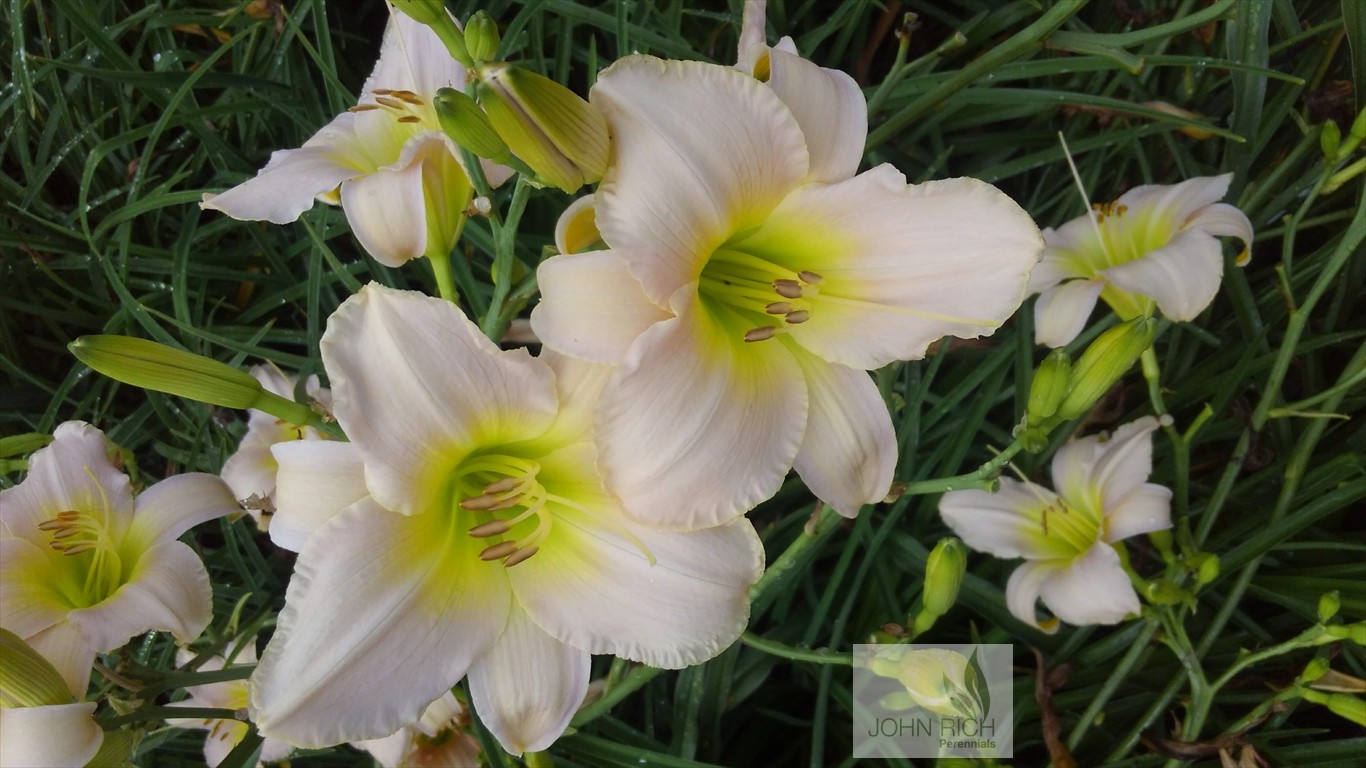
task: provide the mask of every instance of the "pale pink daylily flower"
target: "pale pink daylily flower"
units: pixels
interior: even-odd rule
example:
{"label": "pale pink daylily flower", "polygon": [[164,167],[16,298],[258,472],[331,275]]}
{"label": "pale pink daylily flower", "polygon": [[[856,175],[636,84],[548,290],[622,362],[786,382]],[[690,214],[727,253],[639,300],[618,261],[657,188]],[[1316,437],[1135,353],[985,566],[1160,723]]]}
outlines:
{"label": "pale pink daylily flower", "polygon": [[449,691],[427,707],[419,721],[385,738],[351,743],[352,745],[369,753],[382,768],[481,768],[480,749],[477,741],[464,729],[469,723],[469,714]]}
{"label": "pale pink daylily flower", "polygon": [[[813,492],[847,517],[887,495],[897,457],[887,406],[865,370],[922,356],[930,343],[946,335],[972,338],[989,334],[1017,309],[1043,245],[1038,230],[1022,208],[989,184],[964,178],[913,185],[888,164],[855,176],[866,133],[865,102],[852,80],[746,34],[740,56],[746,71],[701,63],[628,56],[601,74],[589,98],[608,118],[615,146],[611,164],[593,201],[572,206],[558,231],[563,252],[538,268],[542,299],[530,320],[548,348],[615,367],[596,422],[604,476],[635,518],[680,529],[700,528],[730,520],[772,495],[793,466]],[[571,253],[599,237],[608,250]]]}
{"label": "pale pink daylily flower", "polygon": [[[236,451],[226,460],[220,474],[238,499],[247,502],[245,508],[260,530],[268,530],[278,467],[271,450],[275,444],[288,441],[325,439],[324,434],[314,427],[291,424],[277,417],[252,408],[248,413],[248,429]],[[296,379],[285,375],[273,365],[255,365],[250,370],[251,375],[258,380],[268,392],[293,400]],[[320,386],[318,376],[309,376],[303,385],[307,396],[326,409],[330,409],[331,392]]]}
{"label": "pale pink daylily flower", "polygon": [[[207,730],[203,754],[208,768],[216,768],[246,736],[250,727],[245,721],[234,719],[210,719],[168,718],[167,723],[175,727]],[[248,683],[246,679],[238,679],[187,687],[188,698],[168,705],[172,707],[215,708],[235,710],[246,709],[248,701]],[[277,739],[266,738],[263,742],[257,765],[278,761],[286,757],[293,747]],[[256,641],[253,637],[240,644],[240,648],[230,660],[233,665],[248,665],[257,662]],[[222,670],[230,661],[222,656],[214,656],[200,665],[196,671],[203,672]],[[183,666],[194,657],[193,653],[182,649],[177,656],[178,663]]]}
{"label": "pale pink daylily flower", "polygon": [[[1002,477],[999,492],[968,490],[946,492],[939,504],[941,516],[951,529],[972,548],[1002,557],[1024,557],[1027,561],[1014,571],[1007,584],[1006,599],[1010,612],[1020,620],[1052,633],[1060,620],[1075,625],[1114,624],[1140,611],[1139,599],[1115,549],[1119,542],[1133,535],[1171,528],[1170,489],[1146,481],[1152,470],[1152,433],[1159,424],[1155,418],[1145,417],[1118,428],[1111,437],[1095,436],[1075,440],[1060,448],[1051,462],[1055,491]],[[1034,607],[1040,598],[1056,617],[1039,622]]]}
{"label": "pale pink daylily flower", "polygon": [[57,427],[52,443],[32,456],[27,477],[17,486],[0,492],[0,626],[15,633],[62,671],[74,696],[84,697],[94,654],[115,650],[137,635],[151,629],[169,631],[183,644],[195,639],[212,618],[211,589],[207,571],[195,551],[176,539],[196,524],[239,511],[229,488],[216,476],[198,473],[178,475],[159,482],[134,498],[128,477],[109,461],[103,432],[86,423],[72,420]]}
{"label": "pale pink daylily flower", "polygon": [[1226,195],[1233,174],[1212,177],[1198,177],[1171,186],[1149,185],[1133,188],[1114,201],[1043,234],[1047,246],[1042,260],[1030,279],[1030,292],[1040,294],[1035,306],[1036,343],[1058,348],[1071,342],[1085,326],[1098,298],[1104,300],[1123,320],[1152,313],[1155,306],[1164,316],[1177,321],[1191,321],[1211,303],[1220,287],[1223,271],[1221,236],[1237,237],[1243,245],[1237,263],[1245,263],[1254,234],[1250,220],[1236,207],[1218,201]]}
{"label": "pale pink daylily flower", "polygon": [[608,369],[550,353],[533,359],[524,351],[500,351],[450,302],[370,284],[332,315],[320,349],[332,386],[335,416],[351,441],[295,441],[274,446],[279,466],[271,539],[300,553],[277,629],[252,679],[251,711],[263,734],[304,747],[382,738],[418,720],[426,707],[466,676],[478,715],[508,751],[543,750],[563,732],[587,690],[590,653],[613,654],[659,667],[678,668],[709,659],[735,641],[748,620],[748,590],[762,571],[763,547],[747,520],[691,534],[650,529],[630,521],[599,481],[590,418]]}
{"label": "pale pink daylily flower", "polygon": [[[24,642],[8,630],[0,629],[0,642],[6,645],[7,663],[13,663],[16,657],[29,656],[17,669],[6,669],[4,683],[0,685],[0,766],[7,768],[50,768],[54,766],[84,766],[97,755],[104,741],[104,732],[94,718],[97,702],[74,701],[64,680],[88,675],[89,667],[63,670],[42,655],[30,656],[36,648],[17,652]],[[22,686],[27,702],[21,703],[11,685]],[[74,659],[69,656],[58,663],[71,663]]]}
{"label": "pale pink daylily flower", "polygon": [[[465,88],[466,74],[430,28],[395,11],[384,34],[379,61],[365,84],[356,107],[332,120],[298,149],[276,151],[258,175],[220,194],[206,194],[200,206],[243,220],[264,220],[280,224],[294,221],[317,200],[340,202],[353,232],[367,252],[381,263],[394,268],[420,256],[447,256],[459,238],[472,190],[457,147],[441,129],[432,101],[439,87]],[[501,184],[512,172],[491,163],[482,164],[490,184]]]}

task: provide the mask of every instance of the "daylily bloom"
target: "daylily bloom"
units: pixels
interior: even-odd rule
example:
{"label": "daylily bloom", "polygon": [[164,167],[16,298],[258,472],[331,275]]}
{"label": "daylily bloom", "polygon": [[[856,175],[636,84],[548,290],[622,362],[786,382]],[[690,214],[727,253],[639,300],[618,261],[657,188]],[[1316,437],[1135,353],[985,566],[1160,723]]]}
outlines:
{"label": "daylily bloom", "polygon": [[502,745],[511,752],[543,750],[560,735],[585,696],[591,653],[613,654],[659,667],[678,668],[709,659],[734,641],[747,623],[747,590],[762,571],[763,548],[747,520],[691,534],[654,530],[630,522],[599,482],[590,418],[607,369],[549,353],[533,359],[524,351],[500,351],[450,302],[370,284],[344,303],[330,320],[320,348],[333,390],[335,416],[351,441],[292,441],[273,448],[280,465],[271,537],[277,544],[300,552],[277,629],[252,680],[251,713],[263,733],[304,747],[379,738],[418,720],[424,708],[468,674],[473,706]]}
{"label": "daylily bloom", "polygon": [[419,723],[403,728],[393,735],[380,739],[356,742],[351,745],[369,753],[384,768],[479,768],[480,764],[478,742],[468,733],[463,730],[469,723],[469,715],[451,693],[447,693],[427,707]]}
{"label": "daylily bloom", "polygon": [[95,702],[74,702],[64,678],[85,675],[89,669],[72,669],[63,674],[49,661],[11,632],[0,628],[0,659],[4,673],[0,678],[0,766],[7,768],[49,768],[53,766],[84,766],[96,756],[105,740],[104,732],[94,720]]}
{"label": "daylily bloom", "polygon": [[[216,768],[248,733],[248,723],[234,719],[195,719],[169,718],[166,723],[175,727],[208,730],[204,750],[205,762],[211,768]],[[189,698],[168,705],[174,707],[219,708],[237,710],[246,708],[248,701],[248,684],[245,678],[187,687]],[[276,739],[266,738],[263,743],[258,764],[277,761],[287,756],[292,749],[290,745]],[[231,660],[234,665],[254,664],[257,660],[254,637],[245,642]],[[220,670],[227,666],[227,660],[222,656],[216,656],[207,660],[196,669],[201,672]],[[183,666],[195,656],[192,652],[181,650],[177,655],[178,662]]]}
{"label": "daylily bloom", "polygon": [[[1152,470],[1152,434],[1159,422],[1147,416],[1118,428],[1111,437],[1093,436],[1071,441],[1056,452],[1051,466],[1056,492],[1031,483],[1003,478],[996,494],[980,490],[951,491],[943,496],[938,507],[944,520],[970,547],[1002,557],[1024,557],[1028,561],[1015,570],[1007,583],[1006,601],[1015,618],[1049,632],[1056,631],[1058,619],[1074,625],[1113,624],[1140,610],[1138,598],[1116,549],[1122,539],[1171,527],[1169,489],[1146,481]],[[1040,598],[1057,618],[1041,622],[1036,618],[1035,604]]]}
{"label": "daylily bloom", "polygon": [[606,114],[615,144],[610,166],[592,203],[570,207],[562,247],[601,239],[608,249],[555,256],[537,271],[543,298],[531,317],[534,331],[554,351],[618,367],[605,389],[596,424],[604,476],[634,518],[674,528],[697,529],[732,519],[773,494],[793,465],[812,491],[847,516],[887,495],[897,454],[887,406],[865,370],[922,356],[930,343],[944,336],[975,337],[989,334],[1017,309],[1043,245],[1036,226],[1020,207],[989,184],[964,178],[913,185],[888,164],[855,176],[865,139],[864,100],[852,80],[756,42],[745,49],[767,63],[767,83],[733,68],[639,56],[625,57],[601,74],[589,97]]}
{"label": "daylily bloom", "polygon": [[1101,205],[1057,229],[1044,229],[1046,250],[1030,281],[1030,292],[1041,294],[1035,306],[1035,342],[1052,347],[1065,346],[1080,333],[1100,297],[1123,319],[1152,314],[1154,306],[1173,321],[1190,321],[1200,314],[1216,296],[1224,270],[1219,236],[1235,236],[1243,243],[1237,264],[1245,264],[1254,234],[1250,220],[1234,206],[1217,202],[1226,195],[1233,174],[1194,178],[1172,186],[1146,185],[1129,190],[1112,203]]}
{"label": "daylily bloom", "polygon": [[198,473],[178,475],[155,484],[134,498],[128,477],[110,463],[103,433],[87,423],[72,420],[57,427],[54,442],[32,456],[27,477],[17,486],[0,492],[0,626],[15,633],[62,671],[73,695],[84,696],[94,655],[119,648],[133,636],[151,629],[170,631],[181,644],[193,641],[211,620],[211,587],[205,567],[193,549],[176,539],[194,525],[239,510],[229,488],[216,476]]}
{"label": "daylily bloom", "polygon": [[[275,477],[278,467],[270,448],[275,444],[288,441],[325,439],[323,434],[313,427],[291,424],[263,411],[252,409],[248,411],[248,429],[237,449],[224,463],[221,476],[238,499],[253,501],[245,507],[260,530],[268,530],[270,514],[263,514],[273,507],[272,495],[276,484]],[[256,365],[249,372],[270,392],[290,399],[294,397],[295,379],[285,375],[272,365]],[[325,408],[330,407],[331,393],[320,385],[317,376],[309,376],[305,383],[307,395]]]}
{"label": "daylily bloom", "polygon": [[[379,61],[364,86],[358,104],[323,127],[299,149],[276,151],[258,175],[223,193],[205,195],[200,207],[217,210],[241,220],[265,220],[280,224],[294,221],[318,199],[341,203],[356,238],[377,261],[393,268],[423,255],[445,258],[458,239],[464,223],[463,211],[472,197],[472,187],[463,167],[458,147],[443,133],[431,100],[442,86],[464,88],[466,69],[452,59],[434,31],[403,14],[393,13],[384,34]],[[482,164],[490,184],[498,185],[512,173],[499,165]]]}

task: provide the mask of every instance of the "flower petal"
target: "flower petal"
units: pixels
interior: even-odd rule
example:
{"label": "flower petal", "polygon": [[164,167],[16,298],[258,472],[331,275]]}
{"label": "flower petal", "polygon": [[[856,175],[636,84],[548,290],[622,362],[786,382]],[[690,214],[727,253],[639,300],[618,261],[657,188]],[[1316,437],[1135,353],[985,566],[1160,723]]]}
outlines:
{"label": "flower petal", "polygon": [[805,374],[809,400],[807,428],[793,466],[813,493],[846,517],[855,517],[863,505],[877,503],[886,497],[891,485],[897,458],[897,445],[887,406],[872,379],[863,371],[825,362],[812,355],[803,352],[795,355]]}
{"label": "flower petal", "polygon": [[300,746],[319,747],[347,741],[380,738],[418,720],[426,706],[460,680],[473,660],[486,652],[506,624],[511,597],[502,565],[481,562],[471,538],[452,530],[443,514],[406,516],[386,510],[367,499],[336,515],[309,539],[299,556],[276,631],[251,680],[251,714],[263,734]]}
{"label": "flower petal", "polygon": [[514,755],[544,750],[563,734],[571,718],[582,703],[588,687],[591,661],[589,653],[558,641],[542,630],[521,609],[514,609],[509,616],[506,628],[490,650],[470,666],[469,685],[473,705],[480,718],[506,751]]}
{"label": "flower petal", "polygon": [[377,89],[407,90],[429,97],[442,87],[451,87],[463,90],[466,82],[466,69],[450,55],[438,36],[429,26],[415,20],[403,13],[391,9],[390,17],[382,39],[380,55],[375,67],[362,89],[361,103],[373,102],[373,91]]}
{"label": "flower petal", "polygon": [[592,103],[604,111],[614,139],[613,160],[597,193],[596,222],[609,247],[619,249],[650,297],[662,306],[680,286],[696,279],[707,257],[735,232],[755,227],[806,174],[810,165],[801,130],[790,111],[771,89],[737,70],[699,62],[665,61],[645,56],[627,56],[601,74],[590,94]]}
{"label": "flower petal", "polygon": [[1040,584],[1040,595],[1045,605],[1061,620],[1073,625],[1114,624],[1124,620],[1127,615],[1139,613],[1140,607],[1137,595],[1114,549],[1106,543],[1099,542],[1066,567],[1052,571]]}
{"label": "flower petal", "polygon": [[[806,422],[807,394],[801,370],[786,347],[766,342],[746,344],[712,321],[695,301],[681,304],[682,315],[650,326],[636,341],[604,391],[596,424],[604,482],[622,498],[629,516],[645,524],[678,529],[706,528],[740,515],[776,492],[796,456]],[[690,284],[679,292],[696,290]]]}
{"label": "flower petal", "polygon": [[804,270],[820,274],[819,294],[810,298],[810,320],[788,328],[791,338],[824,359],[854,368],[875,369],[892,361],[919,358],[930,343],[946,335],[974,337],[988,335],[1018,308],[1025,294],[1028,277],[1042,250],[1042,240],[1030,217],[998,189],[974,179],[955,179],[908,186],[900,172],[886,164],[839,184],[805,184],[787,197],[759,230],[734,246],[796,272]]}
{"label": "flower petal", "polygon": [[150,548],[156,544],[173,541],[198,524],[240,511],[240,507],[230,488],[219,477],[203,473],[189,473],[166,478],[143,491],[136,499],[134,516],[123,547],[138,550]]}
{"label": "flower petal", "polygon": [[89,608],[73,611],[69,618],[90,641],[96,651],[105,652],[114,650],[135,636],[151,629],[170,631],[181,644],[195,640],[212,618],[212,590],[207,572],[198,555],[186,544],[172,540],[158,543],[141,553],[123,585],[109,598]]}
{"label": "flower petal", "polygon": [[421,162],[415,162],[399,168],[383,169],[343,184],[341,190],[342,205],[355,237],[375,260],[387,266],[398,267],[409,260],[423,256],[427,247],[427,226]]}
{"label": "flower petal", "polygon": [[63,587],[69,587],[68,581],[55,575],[67,570],[58,558],[62,556],[23,538],[7,537],[0,539],[0,561],[3,565],[3,579],[0,579],[0,626],[23,638],[27,638],[65,620],[73,606],[70,598],[63,594]]}
{"label": "flower petal", "polygon": [[[1189,219],[1203,208],[1219,201],[1225,196],[1233,178],[1232,172],[1217,176],[1192,178],[1174,185],[1141,185],[1126,192],[1115,201],[1117,206],[1123,205],[1133,212],[1145,214],[1151,227],[1159,227],[1174,232],[1185,228]],[[1140,236],[1140,240],[1148,239]]]}
{"label": "flower petal", "polygon": [[575,200],[566,208],[557,221],[554,235],[556,247],[559,254],[566,255],[583,252],[596,243],[600,243],[602,238],[596,227],[595,194],[589,194]]}
{"label": "flower petal", "polygon": [[768,51],[766,43],[766,12],[767,0],[748,0],[744,3],[741,29],[738,40],[736,68],[748,74],[752,74],[754,66],[758,58]]}
{"label": "flower petal", "polygon": [[1186,222],[1186,229],[1200,229],[1211,235],[1237,237],[1242,243],[1242,249],[1236,260],[1237,265],[1242,266],[1248,261],[1249,250],[1254,238],[1253,226],[1247,216],[1240,210],[1234,206],[1222,203],[1216,203],[1203,208]]}
{"label": "flower petal", "polygon": [[1121,426],[1106,440],[1099,435],[1078,439],[1065,444],[1055,453],[1051,467],[1054,483],[1060,495],[1071,504],[1085,507],[1098,514],[1113,507],[1119,499],[1144,483],[1152,472],[1152,434],[1160,423],[1149,415]]}
{"label": "flower petal", "polygon": [[94,647],[74,624],[68,621],[61,621],[34,635],[21,638],[54,666],[62,676],[74,698],[83,698],[87,693],[91,671],[96,653]]}
{"label": "flower petal", "polygon": [[1037,620],[1036,605],[1043,582],[1064,566],[1065,561],[1047,560],[1033,560],[1020,565],[1009,577],[1006,589],[1006,598],[1007,606],[1012,615],[1021,621],[1050,635],[1058,630],[1058,619]]}
{"label": "flower petal", "polygon": [[10,768],[50,768],[54,766],[83,766],[94,757],[103,741],[104,733],[93,717],[96,706],[95,701],[69,704],[19,708],[0,708],[0,764]]}
{"label": "flower petal", "polygon": [[121,537],[132,516],[133,500],[128,477],[114,467],[108,457],[104,433],[85,422],[70,421],[56,427],[53,442],[32,455],[26,479],[17,486],[0,492],[0,530],[7,535],[26,539],[45,549],[51,539],[38,525],[64,511],[94,512],[108,509],[113,537]]}
{"label": "flower petal", "polygon": [[422,512],[456,464],[475,446],[516,441],[540,434],[552,421],[557,409],[553,372],[523,351],[501,352],[451,303],[414,292],[394,290],[371,283],[345,302],[330,319],[320,346],[332,382],[336,417],[364,460],[367,489],[385,508],[407,514]]}
{"label": "flower petal", "polygon": [[1054,348],[1065,346],[1077,337],[1085,327],[1105,284],[1103,280],[1086,280],[1078,279],[1063,283],[1041,293],[1034,306],[1035,343]]}
{"label": "flower petal", "polygon": [[270,537],[276,545],[295,552],[301,551],[309,536],[338,513],[367,496],[364,466],[359,449],[352,443],[319,440],[282,443],[274,446],[273,453],[279,465],[274,503],[276,508],[269,529]]}
{"label": "flower petal", "polygon": [[[562,642],[597,654],[611,654],[663,668],[678,669],[711,658],[733,643],[746,626],[749,610],[748,589],[762,575],[764,552],[750,522],[742,519],[714,527],[688,532],[665,531],[636,525],[620,517],[610,498],[587,484],[573,496],[590,512],[557,509],[555,527],[537,555],[509,571],[518,600],[536,623]],[[567,484],[562,481],[556,484],[557,494]]]}
{"label": "flower petal", "polygon": [[971,548],[1004,558],[1025,557],[1033,559],[1065,557],[1075,553],[1063,541],[1048,536],[1043,522],[1045,510],[1059,506],[1057,497],[1051,490],[1035,485],[1030,485],[1002,477],[997,493],[973,489],[947,492],[939,501],[939,511],[945,523]]}
{"label": "flower petal", "polygon": [[354,130],[355,115],[349,113],[338,116],[321,129],[298,149],[274,151],[266,165],[256,176],[219,194],[205,193],[200,205],[203,209],[220,211],[235,219],[254,221],[263,220],[278,224],[293,222],[313,205],[317,197],[335,189],[344,182],[368,172],[366,154]]}
{"label": "flower petal", "polygon": [[1170,504],[1172,496],[1171,490],[1163,486],[1145,482],[1113,502],[1106,512],[1103,534],[1104,541],[1112,543],[1139,534],[1172,528]]}
{"label": "flower petal", "polygon": [[1119,290],[1139,294],[1153,298],[1164,315],[1172,320],[1187,321],[1194,319],[1211,303],[1218,292],[1223,272],[1222,246],[1217,239],[1199,228],[1179,233],[1164,246],[1132,261],[1106,269],[1101,274]]}
{"label": "flower petal", "polygon": [[550,348],[587,360],[608,364],[619,363],[634,340],[649,327],[673,316],[648,298],[640,282],[633,277],[617,251],[592,251],[579,254],[552,257],[541,263],[537,271],[537,280],[542,296],[531,317],[533,331]]}
{"label": "flower petal", "polygon": [[769,71],[768,84],[791,110],[803,132],[810,158],[810,168],[807,178],[811,181],[832,183],[852,178],[862,158],[867,132],[867,105],[861,90],[852,77],[842,71],[821,67],[795,54],[774,49],[769,51]]}

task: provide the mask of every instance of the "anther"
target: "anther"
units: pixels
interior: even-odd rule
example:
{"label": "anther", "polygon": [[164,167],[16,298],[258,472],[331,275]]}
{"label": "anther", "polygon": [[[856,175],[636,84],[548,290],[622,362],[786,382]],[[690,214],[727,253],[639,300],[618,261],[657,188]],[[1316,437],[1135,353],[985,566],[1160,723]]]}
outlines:
{"label": "anther", "polygon": [[58,518],[47,520],[37,525],[38,529],[44,531],[53,531],[61,529],[67,526],[68,521],[60,519],[60,515]]}
{"label": "anther", "polygon": [[792,304],[783,300],[782,302],[773,302],[765,306],[765,313],[776,315],[784,315],[794,311]]}
{"label": "anther", "polygon": [[486,486],[483,490],[485,494],[501,494],[513,490],[523,481],[523,477],[517,476],[515,477],[505,477]]}
{"label": "anther", "polygon": [[777,333],[777,328],[773,326],[761,326],[746,331],[743,338],[744,342],[757,342],[773,338]]}
{"label": "anther", "polygon": [[460,508],[467,510],[490,510],[503,501],[490,494],[484,494],[479,496],[466,499],[460,502]]}
{"label": "anther", "polygon": [[805,310],[799,310],[788,313],[785,318],[785,321],[790,324],[799,324],[805,322],[809,319],[810,315],[809,311]]}
{"label": "anther", "polygon": [[819,284],[823,280],[823,276],[813,272],[805,270],[798,272],[798,277],[802,282],[813,285]]}
{"label": "anther", "polygon": [[356,113],[380,109],[379,105],[375,104],[361,104],[348,108],[348,112]]}
{"label": "anther", "polygon": [[85,552],[94,550],[96,546],[90,543],[80,543],[69,546],[65,546],[62,550],[65,555],[72,556],[81,554]]}
{"label": "anther", "polygon": [[773,281],[772,286],[776,293],[784,298],[791,299],[801,298],[803,294],[801,285],[798,281],[789,279],[779,279]]}
{"label": "anther", "polygon": [[55,540],[49,542],[49,547],[54,550],[60,552],[66,552],[67,545]]}
{"label": "anther", "polygon": [[377,96],[375,100],[378,104],[395,109],[406,109],[406,104],[402,101],[398,99],[385,97],[386,96]]}
{"label": "anther", "polygon": [[504,566],[510,568],[528,559],[537,553],[540,549],[536,546],[532,546],[517,550],[507,557],[503,562]]}
{"label": "anther", "polygon": [[491,561],[500,559],[511,555],[518,552],[517,543],[510,541],[505,541],[486,548],[479,553],[480,560]]}
{"label": "anther", "polygon": [[414,123],[418,123],[422,121],[421,117],[414,115],[407,115],[402,117],[397,118],[397,122],[409,124]]}
{"label": "anther", "polygon": [[414,92],[406,90],[402,90],[392,92],[392,96],[410,104],[420,105],[424,103],[422,99]]}
{"label": "anther", "polygon": [[505,533],[512,527],[506,520],[493,520],[473,527],[468,532],[471,537],[478,538],[484,538]]}
{"label": "anther", "polygon": [[60,520],[69,522],[77,520],[82,516],[80,512],[73,510],[68,510],[59,513],[55,516],[57,520]]}
{"label": "anther", "polygon": [[372,94],[379,96],[385,96],[390,95],[394,93],[394,91],[390,89],[376,89],[372,91]]}
{"label": "anther", "polygon": [[52,533],[53,539],[62,539],[71,537],[79,533],[79,529],[75,528],[63,528]]}

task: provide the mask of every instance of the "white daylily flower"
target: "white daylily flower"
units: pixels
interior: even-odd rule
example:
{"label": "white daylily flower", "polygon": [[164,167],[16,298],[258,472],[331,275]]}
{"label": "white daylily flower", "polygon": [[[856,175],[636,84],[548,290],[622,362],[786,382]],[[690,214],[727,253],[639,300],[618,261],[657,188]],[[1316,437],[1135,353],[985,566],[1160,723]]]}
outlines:
{"label": "white daylily flower", "polygon": [[300,553],[277,629],[252,680],[251,712],[262,733],[305,747],[379,738],[417,720],[424,708],[468,674],[474,708],[506,749],[517,753],[544,749],[560,735],[585,696],[591,653],[614,654],[656,666],[678,668],[709,659],[733,642],[748,621],[747,589],[762,572],[762,546],[747,520],[691,534],[654,530],[630,522],[597,478],[591,414],[608,369],[549,353],[536,360],[523,351],[501,352],[449,302],[370,284],[332,315],[321,346],[338,420],[351,441],[293,441],[273,448],[280,465],[271,538]]}
{"label": "white daylily flower", "polygon": [[604,393],[597,424],[604,474],[633,517],[676,528],[700,528],[730,520],[771,495],[794,465],[813,492],[848,517],[888,492],[896,457],[894,435],[885,403],[865,370],[922,355],[930,343],[946,335],[976,337],[989,334],[1018,308],[1043,242],[1030,217],[999,190],[978,180],[956,179],[911,185],[889,164],[854,176],[865,138],[865,102],[851,79],[759,42],[742,49],[767,62],[768,83],[731,68],[634,56],[620,60],[599,77],[590,98],[607,116],[615,144],[612,162],[592,203],[575,205],[559,230],[563,246],[587,244],[594,227],[609,250],[564,254],[543,262],[537,273],[543,296],[531,319],[536,334],[553,350],[618,367]]}
{"label": "white daylily flower", "polygon": [[[200,205],[242,220],[265,220],[280,224],[294,221],[318,199],[334,203],[338,196],[356,238],[377,261],[393,268],[420,256],[447,256],[458,240],[464,221],[463,211],[472,197],[472,186],[463,168],[458,147],[442,131],[431,100],[440,87],[465,88],[466,69],[451,58],[433,30],[401,13],[391,13],[376,67],[363,88],[358,105],[334,119],[298,149],[276,151],[258,175],[221,194],[206,194]],[[504,167],[484,162],[483,167],[490,184],[500,184],[512,173]]]}
{"label": "white daylily flower", "polygon": [[[260,530],[268,530],[270,515],[262,512],[272,505],[278,467],[270,448],[278,442],[326,439],[316,428],[291,424],[263,411],[252,409],[248,411],[248,429],[237,449],[224,463],[221,476],[239,500],[255,499],[265,503],[249,504],[246,509]],[[249,371],[268,392],[293,400],[296,379],[287,377],[273,365],[256,365]],[[305,383],[305,390],[311,398],[330,410],[330,391],[320,386],[317,376],[309,376]]]}
{"label": "white daylily flower", "polygon": [[469,715],[451,693],[447,693],[428,706],[418,723],[403,728],[391,736],[380,739],[355,742],[351,745],[367,752],[384,768],[477,768],[481,765],[478,742],[463,728],[469,724]]}
{"label": "white daylily flower", "polygon": [[1151,314],[1155,305],[1170,320],[1191,321],[1211,303],[1221,283],[1224,266],[1219,236],[1236,236],[1243,244],[1237,263],[1245,264],[1254,233],[1249,219],[1234,206],[1218,202],[1227,192],[1233,174],[1219,176],[1194,178],[1172,186],[1148,185],[1133,188],[1113,202],[1043,233],[1047,248],[1041,262],[1031,277],[1030,292],[1041,294],[1035,306],[1036,342],[1052,347],[1066,346],[1080,333],[1100,297],[1124,320]]}
{"label": "white daylily flower", "polygon": [[53,766],[84,766],[95,757],[104,741],[104,732],[94,720],[95,702],[73,702],[64,679],[88,674],[88,668],[60,670],[11,632],[0,628],[0,642],[3,646],[5,670],[0,683],[0,766],[7,768],[49,768]]}
{"label": "white daylily flower", "polygon": [[26,479],[17,486],[0,492],[0,626],[17,634],[62,671],[74,696],[84,696],[94,655],[119,648],[133,636],[151,629],[169,631],[183,644],[195,639],[211,619],[211,590],[208,575],[196,552],[176,538],[195,525],[239,510],[229,488],[217,477],[199,473],[179,475],[157,483],[134,499],[128,478],[108,460],[103,432],[88,424],[74,420],[58,426],[53,443],[33,455]]}
{"label": "white daylily flower", "polygon": [[[1171,490],[1146,481],[1152,470],[1152,433],[1159,424],[1155,418],[1145,417],[1118,428],[1108,440],[1099,435],[1075,440],[1058,449],[1051,464],[1056,491],[1004,478],[997,494],[979,490],[950,491],[943,496],[938,507],[944,520],[970,547],[1002,557],[1022,557],[1028,560],[1010,576],[1005,594],[1010,612],[1020,620],[1049,632],[1056,631],[1058,619],[1074,625],[1114,624],[1139,611],[1139,600],[1114,546],[1124,538],[1171,527],[1170,508]],[[1034,604],[1041,599],[1057,618],[1038,622]]]}
{"label": "white daylily flower", "polygon": [[[250,729],[247,722],[234,719],[202,719],[168,718],[167,723],[175,727],[208,730],[204,750],[205,762],[211,768],[216,768],[244,738]],[[187,687],[188,699],[168,705],[172,707],[217,708],[236,710],[245,709],[248,704],[248,682],[244,679],[240,679]],[[265,738],[257,765],[278,761],[287,756],[292,749],[290,745],[277,739]],[[245,642],[232,660],[233,665],[245,665],[257,662],[254,637]],[[223,669],[228,663],[223,656],[214,656],[200,665],[196,671],[205,672]],[[183,650],[177,656],[179,664],[183,665],[194,657],[193,653]]]}
{"label": "white daylily flower", "polygon": [[966,683],[969,661],[968,657],[957,651],[940,648],[911,649],[903,645],[889,645],[879,648],[876,656],[868,662],[869,669],[879,676],[895,679],[903,685],[906,704],[912,704],[933,713],[949,717],[979,718],[982,714],[980,702],[975,700]]}

